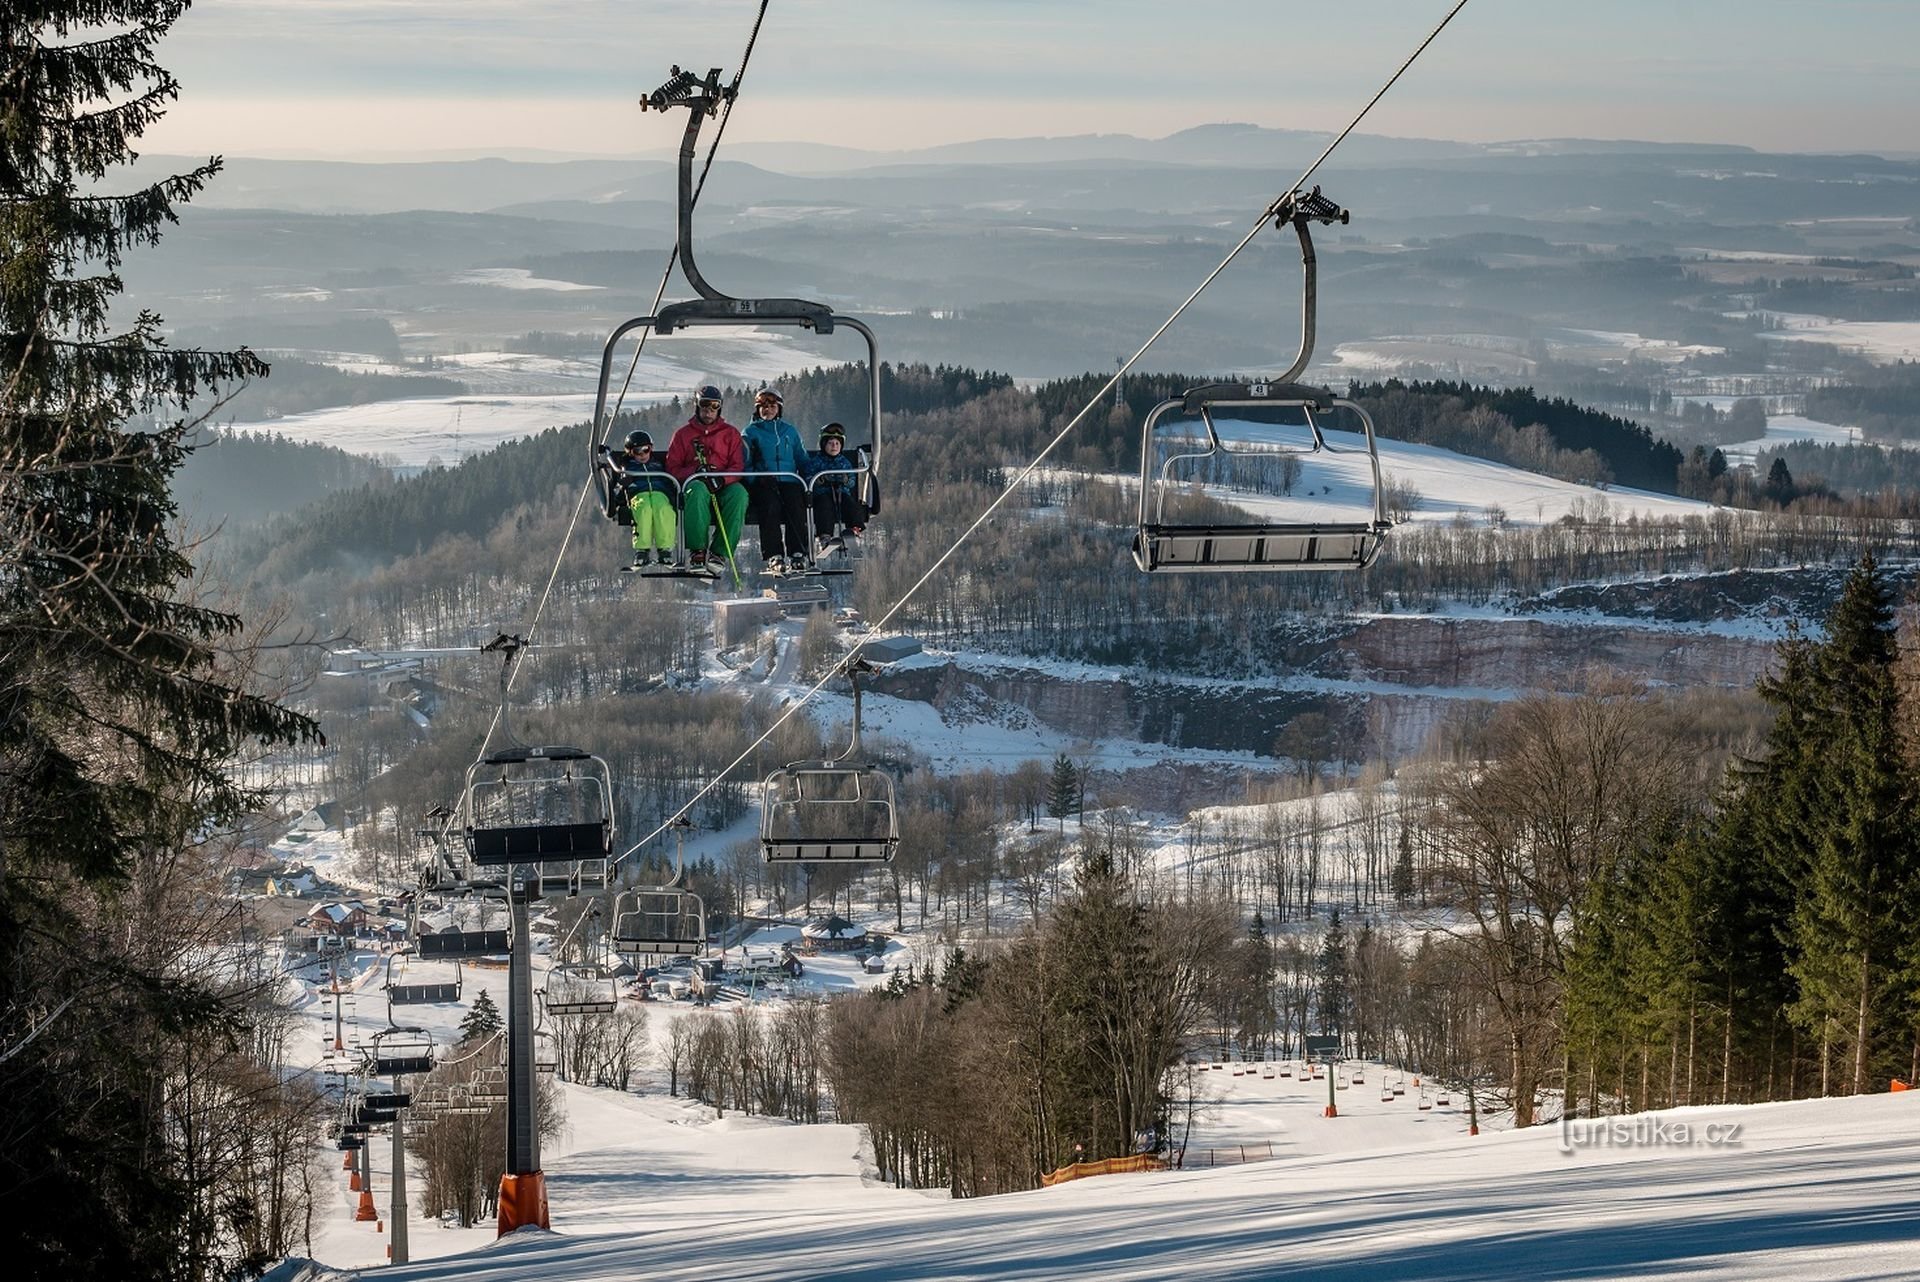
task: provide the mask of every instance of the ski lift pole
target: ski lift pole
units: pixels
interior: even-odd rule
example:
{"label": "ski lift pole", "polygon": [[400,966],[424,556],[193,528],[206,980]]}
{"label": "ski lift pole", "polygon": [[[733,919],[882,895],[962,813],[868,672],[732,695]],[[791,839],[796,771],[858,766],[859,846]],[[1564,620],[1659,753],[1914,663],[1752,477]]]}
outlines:
{"label": "ski lift pole", "polygon": [[539,1147],[533,1026],[533,996],[531,982],[530,901],[538,895],[539,865],[522,864],[512,867],[508,887],[511,923],[507,1028],[507,1073],[506,1160],[498,1195],[498,1235],[503,1236],[529,1225],[549,1228],[547,1201]]}
{"label": "ski lift pole", "polygon": [[[408,1205],[406,1186],[405,1145],[405,1121],[396,1117],[392,1127],[392,1180],[390,1210],[391,1233],[389,1241],[390,1261],[393,1265],[409,1263],[409,1248],[407,1227]],[[403,1074],[394,1073],[391,1088],[395,1096],[403,1092]]]}

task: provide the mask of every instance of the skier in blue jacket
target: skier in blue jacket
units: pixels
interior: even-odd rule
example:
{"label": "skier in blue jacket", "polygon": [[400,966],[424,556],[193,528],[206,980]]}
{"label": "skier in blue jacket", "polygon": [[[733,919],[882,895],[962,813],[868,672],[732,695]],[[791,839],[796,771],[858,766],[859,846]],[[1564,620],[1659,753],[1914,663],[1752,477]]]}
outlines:
{"label": "skier in blue jacket", "polygon": [[769,387],[757,393],[754,420],[743,432],[749,473],[789,474],[752,476],[751,485],[752,500],[757,515],[761,551],[768,572],[806,572],[809,568],[805,485],[800,481],[808,454],[796,428],[783,417],[783,398]]}
{"label": "skier in blue jacket", "polygon": [[823,427],[819,440],[820,448],[808,455],[805,474],[813,479],[813,515],[821,555],[843,547],[843,534],[857,537],[862,534],[869,517],[868,509],[859,496],[858,488],[860,460],[845,452],[845,429],[839,422],[832,422]]}
{"label": "skier in blue jacket", "polygon": [[613,472],[632,514],[634,569],[652,565],[656,557],[662,566],[671,565],[677,529],[677,500],[680,487],[654,453],[651,435],[637,429],[626,436],[623,454],[615,458],[602,447],[601,466]]}

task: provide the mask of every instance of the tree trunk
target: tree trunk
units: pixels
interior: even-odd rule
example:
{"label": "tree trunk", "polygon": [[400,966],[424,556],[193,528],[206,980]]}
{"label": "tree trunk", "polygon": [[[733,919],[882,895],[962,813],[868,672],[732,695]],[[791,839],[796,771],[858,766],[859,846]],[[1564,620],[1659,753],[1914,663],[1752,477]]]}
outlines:
{"label": "tree trunk", "polygon": [[1852,1088],[1855,1096],[1866,1092],[1870,1041],[1871,984],[1870,950],[1864,948],[1861,957],[1856,1041]]}

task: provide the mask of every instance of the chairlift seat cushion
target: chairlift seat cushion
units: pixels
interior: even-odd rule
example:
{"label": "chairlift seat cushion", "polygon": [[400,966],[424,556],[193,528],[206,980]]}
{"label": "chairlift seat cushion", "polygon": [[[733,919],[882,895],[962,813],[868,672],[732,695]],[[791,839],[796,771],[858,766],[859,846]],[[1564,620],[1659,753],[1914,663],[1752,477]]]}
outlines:
{"label": "chairlift seat cushion", "polygon": [[461,998],[460,984],[449,982],[438,983],[396,984],[389,986],[387,990],[390,1001],[395,1005],[409,1005],[454,1002]]}
{"label": "chairlift seat cushion", "polygon": [[1364,569],[1376,559],[1385,533],[1370,521],[1345,524],[1243,526],[1185,526],[1151,525],[1141,528],[1134,541],[1133,554],[1138,567],[1146,572],[1253,571]]}
{"label": "chairlift seat cushion", "polygon": [[417,953],[422,959],[433,960],[469,958],[507,953],[511,948],[510,932],[505,929],[491,930],[455,931],[421,934],[416,942]]}
{"label": "chairlift seat cushion", "polygon": [[564,862],[605,859],[611,854],[608,826],[601,822],[564,824],[537,824],[472,828],[468,834],[472,861],[478,865],[492,867],[519,863]]}
{"label": "chairlift seat cushion", "polygon": [[764,858],[768,863],[794,862],[890,862],[897,850],[898,838],[862,837],[808,839],[764,838],[762,844]]}

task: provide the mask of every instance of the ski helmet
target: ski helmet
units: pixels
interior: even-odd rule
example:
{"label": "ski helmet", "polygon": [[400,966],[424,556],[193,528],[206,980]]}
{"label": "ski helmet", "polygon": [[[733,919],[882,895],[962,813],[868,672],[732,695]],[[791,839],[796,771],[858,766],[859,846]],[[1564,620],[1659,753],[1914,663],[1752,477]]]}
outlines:
{"label": "ski helmet", "polygon": [[721,389],[714,385],[702,385],[696,394],[696,404],[710,402],[717,404],[721,403],[723,399]]}
{"label": "ski helmet", "polygon": [[828,441],[833,440],[839,441],[844,449],[845,443],[845,431],[843,425],[837,422],[828,423],[821,431],[819,447],[824,450]]}
{"label": "ski helmet", "polygon": [[643,449],[651,449],[653,445],[652,437],[645,431],[636,430],[629,433],[625,439],[625,449],[630,453],[636,453]]}
{"label": "ski helmet", "polygon": [[784,400],[779,392],[770,387],[763,387],[755,395],[756,406],[765,402],[771,402],[778,405],[784,406]]}

